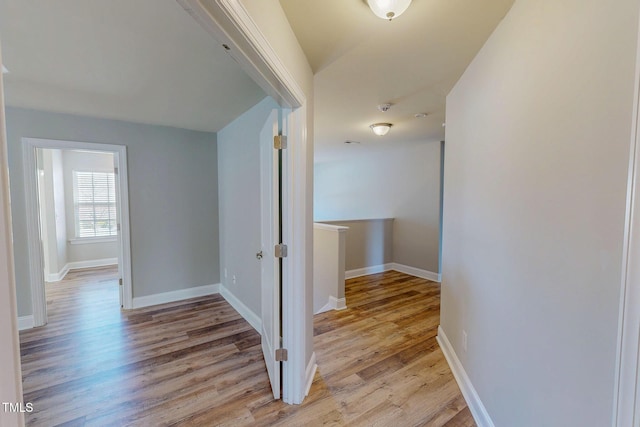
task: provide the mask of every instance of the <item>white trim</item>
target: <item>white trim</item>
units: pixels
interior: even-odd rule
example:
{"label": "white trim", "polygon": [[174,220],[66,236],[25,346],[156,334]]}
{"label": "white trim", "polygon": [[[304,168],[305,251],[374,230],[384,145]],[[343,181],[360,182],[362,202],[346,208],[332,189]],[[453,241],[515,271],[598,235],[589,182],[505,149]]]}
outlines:
{"label": "white trim", "polygon": [[384,272],[392,270],[393,263],[389,263],[385,264],[372,266],[356,269],[345,271],[345,279],[349,279],[369,275]]}
{"label": "white trim", "polygon": [[219,284],[219,292],[223,297],[260,335],[262,330],[262,321],[261,317],[251,310],[222,284]]}
{"label": "white trim", "polygon": [[22,316],[18,317],[18,330],[23,331],[21,330],[30,329],[34,327],[34,322],[33,315],[30,315],[26,316]]}
{"label": "white trim", "polygon": [[294,108],[286,117],[286,128],[282,129],[289,139],[289,147],[285,152],[283,158],[283,240],[290,248],[290,256],[284,259],[282,279],[283,346],[288,349],[289,360],[283,364],[282,375],[283,402],[293,404],[301,403],[304,398],[306,358],[308,338],[312,337],[312,308],[308,304],[312,299],[312,220],[311,195],[307,191],[307,184],[311,179],[311,171],[307,169],[307,162],[312,156],[307,140],[307,100],[299,85],[239,0],[219,0],[208,2],[206,9],[200,0],[178,0],[185,10],[195,18],[219,42],[230,46],[229,53],[249,76],[282,106]]}
{"label": "white trim", "polygon": [[331,296],[329,296],[329,303],[334,310],[343,310],[347,308],[346,303],[346,299],[344,298],[338,298]]}
{"label": "white trim", "polygon": [[45,280],[47,282],[57,282],[62,280],[70,270],[69,265],[70,264],[65,264],[65,265],[59,272],[55,273],[50,273],[46,275]]}
{"label": "white trim", "polygon": [[211,284],[166,292],[133,298],[133,309],[180,301],[192,298],[216,294],[220,292],[220,284]]}
{"label": "white trim", "polygon": [[110,236],[106,237],[93,237],[73,238],[67,240],[71,245],[94,244],[114,242],[117,242],[117,236]]}
{"label": "white trim", "polygon": [[314,379],[314,377],[318,367],[316,359],[316,354],[317,353],[313,352],[307,365],[306,372],[306,377],[305,396],[308,395]]}
{"label": "white trim", "polygon": [[319,229],[328,231],[345,232],[350,228],[346,226],[341,226],[329,224],[321,223],[314,223],[314,229]]}
{"label": "white trim", "polygon": [[114,161],[118,169],[118,202],[121,228],[119,236],[119,268],[123,283],[123,308],[128,309],[132,308],[132,290],[130,250],[130,236],[128,195],[127,150],[126,146],[120,145],[45,139],[23,137],[22,142],[26,213],[30,281],[32,305],[35,326],[41,326],[46,324],[46,299],[45,295],[42,247],[40,241],[39,211],[37,193],[36,148],[80,150],[100,151],[113,153]]}
{"label": "white trim", "polygon": [[639,26],[636,61],[631,140],[627,184],[627,191],[622,270],[617,341],[617,347],[612,424],[615,427],[640,426],[640,288],[640,267],[637,261],[640,256],[640,185],[639,181],[640,158],[640,28]]}
{"label": "white trim", "polygon": [[441,276],[440,274],[425,270],[396,263],[391,263],[392,266],[391,269],[400,272],[411,275],[417,277],[422,278],[436,282],[441,282]]}
{"label": "white trim", "polygon": [[346,303],[346,298],[337,298],[333,296],[329,296],[326,304],[316,312],[313,314],[318,314],[332,310],[343,310],[347,308]]}
{"label": "white trim", "polygon": [[389,271],[396,271],[417,277],[422,278],[436,282],[441,282],[441,274],[436,273],[421,269],[400,264],[393,262],[389,263],[345,271],[345,279],[349,279]]}
{"label": "white trim", "polygon": [[107,258],[101,259],[70,262],[67,265],[69,270],[74,270],[79,269],[99,267],[105,266],[116,265],[118,264],[118,258]]}
{"label": "white trim", "polygon": [[460,389],[465,399],[474,419],[478,427],[495,427],[495,426],[475,389],[454,350],[443,329],[439,325],[438,330],[437,340],[448,363]]}

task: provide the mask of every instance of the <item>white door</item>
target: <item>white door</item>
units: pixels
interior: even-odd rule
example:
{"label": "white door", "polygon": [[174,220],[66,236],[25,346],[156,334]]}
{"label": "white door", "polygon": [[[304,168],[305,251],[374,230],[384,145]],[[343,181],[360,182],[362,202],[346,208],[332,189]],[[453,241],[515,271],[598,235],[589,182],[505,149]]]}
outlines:
{"label": "white door", "polygon": [[278,110],[272,110],[260,133],[261,165],[261,251],[258,258],[261,265],[261,316],[262,320],[261,343],[267,369],[273,392],[274,398],[280,399],[281,375],[281,362],[275,360],[276,350],[280,348],[281,337],[280,300],[280,261],[275,255],[274,247],[278,242],[280,233],[279,228],[280,209],[279,198],[279,176],[278,151],[274,149],[274,136],[278,134]]}

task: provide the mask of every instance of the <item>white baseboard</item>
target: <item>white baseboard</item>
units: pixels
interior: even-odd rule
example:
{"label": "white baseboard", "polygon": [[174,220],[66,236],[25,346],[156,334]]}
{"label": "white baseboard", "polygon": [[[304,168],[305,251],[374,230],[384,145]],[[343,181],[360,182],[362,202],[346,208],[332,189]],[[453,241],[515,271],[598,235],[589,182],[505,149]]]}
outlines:
{"label": "white baseboard", "polygon": [[495,427],[487,411],[464,369],[443,329],[439,325],[438,330],[437,340],[442,350],[468,406],[478,427]]}
{"label": "white baseboard", "polygon": [[362,276],[379,273],[391,270],[393,263],[384,264],[351,270],[345,271],[345,279],[349,279]]}
{"label": "white baseboard", "polygon": [[70,271],[71,270],[98,267],[113,265],[118,265],[118,258],[117,257],[113,258],[109,258],[92,260],[69,262],[67,265]]}
{"label": "white baseboard", "polygon": [[342,310],[347,308],[346,303],[346,299],[344,298],[336,298],[332,296],[329,297],[329,302],[334,310]]}
{"label": "white baseboard", "polygon": [[260,335],[262,330],[262,322],[261,317],[257,315],[243,303],[234,295],[226,288],[221,284],[219,287],[219,292],[224,298]]}
{"label": "white baseboard", "polygon": [[313,352],[306,368],[306,380],[305,395],[306,397],[309,393],[317,368],[316,354],[317,353]]}
{"label": "white baseboard", "polygon": [[324,306],[313,314],[318,314],[332,310],[342,310],[347,308],[346,303],[346,298],[337,298],[329,295],[328,302]]}
{"label": "white baseboard", "polygon": [[391,263],[391,270],[393,270],[414,276],[437,282],[441,282],[441,276],[440,274],[425,270],[396,263]]}
{"label": "white baseboard", "polygon": [[114,258],[109,258],[101,259],[70,262],[65,265],[60,272],[56,273],[51,273],[46,276],[46,282],[54,282],[61,281],[66,275],[70,270],[89,268],[106,266],[118,264],[118,257]]}
{"label": "white baseboard", "polygon": [[21,330],[30,329],[34,327],[34,320],[33,315],[27,315],[29,316],[24,316],[18,317],[18,329]]}
{"label": "white baseboard", "polygon": [[421,269],[393,262],[391,263],[351,270],[345,272],[345,279],[349,279],[362,276],[384,272],[393,270],[417,277],[437,282],[441,282],[441,274],[436,273]]}
{"label": "white baseboard", "polygon": [[214,294],[219,293],[220,284],[213,284],[211,285],[207,285],[194,287],[172,291],[145,296],[139,297],[134,297],[132,307],[134,309],[167,303]]}
{"label": "white baseboard", "polygon": [[70,270],[69,265],[70,264],[66,264],[62,269],[62,270],[57,273],[50,273],[46,275],[45,281],[48,282],[57,282],[62,280]]}

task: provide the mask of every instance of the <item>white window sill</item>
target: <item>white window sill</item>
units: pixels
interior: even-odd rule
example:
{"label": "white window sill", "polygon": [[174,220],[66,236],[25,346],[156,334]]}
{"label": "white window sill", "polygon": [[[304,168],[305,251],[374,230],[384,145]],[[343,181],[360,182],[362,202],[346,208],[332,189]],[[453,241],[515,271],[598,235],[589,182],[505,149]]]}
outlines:
{"label": "white window sill", "polygon": [[110,236],[106,237],[95,237],[81,238],[77,238],[69,239],[69,243],[73,245],[90,244],[102,243],[115,242],[117,241],[117,236]]}

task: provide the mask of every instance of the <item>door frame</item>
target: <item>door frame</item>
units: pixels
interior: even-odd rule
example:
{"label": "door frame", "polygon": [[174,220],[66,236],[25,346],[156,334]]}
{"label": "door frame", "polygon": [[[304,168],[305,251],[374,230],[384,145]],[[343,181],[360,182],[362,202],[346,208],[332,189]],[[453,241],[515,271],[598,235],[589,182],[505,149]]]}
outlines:
{"label": "door frame", "polygon": [[119,210],[120,228],[118,243],[118,264],[123,283],[122,290],[122,304],[124,309],[132,309],[131,263],[128,184],[126,146],[119,145],[33,138],[24,137],[22,141],[26,212],[28,249],[30,276],[30,282],[34,327],[42,326],[47,323],[46,300],[43,264],[43,258],[39,218],[40,209],[38,200],[36,150],[43,149],[78,150],[108,152],[114,155],[114,162],[118,170],[119,193],[117,202]]}
{"label": "door frame", "polygon": [[[14,272],[14,259],[12,239],[12,224],[10,206],[10,189],[9,184],[7,139],[4,100],[3,77],[0,71],[0,215],[0,340],[3,344],[3,349],[0,353],[0,399],[4,402],[22,402],[23,396],[20,353],[19,348],[15,273]],[[0,414],[2,425],[9,425],[24,426],[24,415],[17,411]],[[3,63],[0,51],[0,69]]]}
{"label": "door frame", "polygon": [[282,398],[285,403],[300,404],[308,392],[317,368],[315,354],[312,349],[313,332],[312,283],[312,242],[313,230],[311,196],[307,190],[308,172],[307,162],[312,154],[308,147],[307,120],[307,100],[304,92],[250,15],[240,0],[217,0],[208,2],[209,10],[205,9],[199,0],[177,0],[186,11],[227,50],[229,54],[256,83],[283,108],[290,109],[285,119],[286,127],[282,132],[288,136],[288,148],[283,151],[283,242],[289,246],[288,257],[283,259],[282,283],[282,331],[283,347],[288,350],[288,360],[282,364]]}
{"label": "door frame", "polygon": [[[640,192],[640,31],[637,40],[635,83],[633,103],[633,113],[629,164],[627,182],[627,195],[623,250],[617,346],[612,426],[617,427],[640,426],[640,261]],[[638,20],[640,28],[640,16]]]}

